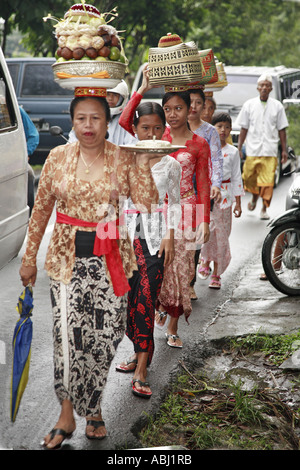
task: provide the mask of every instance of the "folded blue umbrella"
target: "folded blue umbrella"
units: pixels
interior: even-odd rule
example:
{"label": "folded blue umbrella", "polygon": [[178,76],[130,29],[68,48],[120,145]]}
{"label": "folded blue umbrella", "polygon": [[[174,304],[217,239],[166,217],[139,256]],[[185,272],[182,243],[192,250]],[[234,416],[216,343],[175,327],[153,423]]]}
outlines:
{"label": "folded blue umbrella", "polygon": [[19,408],[20,402],[28,381],[31,350],[31,346],[33,330],[32,320],[31,319],[33,307],[33,293],[31,285],[28,285],[20,296],[18,302],[16,309],[20,313],[20,318],[15,327],[13,338],[13,359],[11,383],[11,419],[14,423]]}

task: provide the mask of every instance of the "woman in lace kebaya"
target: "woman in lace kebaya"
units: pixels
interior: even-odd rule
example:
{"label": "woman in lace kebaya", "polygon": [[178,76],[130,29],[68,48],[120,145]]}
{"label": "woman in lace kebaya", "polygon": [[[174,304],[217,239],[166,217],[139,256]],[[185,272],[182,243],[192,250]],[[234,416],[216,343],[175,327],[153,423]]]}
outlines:
{"label": "woman in lace kebaya", "polygon": [[200,89],[193,89],[189,91],[190,95],[191,103],[190,111],[188,116],[189,126],[193,132],[206,140],[210,146],[212,167],[211,197],[213,199],[220,203],[221,198],[221,194],[220,190],[223,178],[223,158],[219,134],[213,125],[201,119],[201,114],[205,104],[206,99],[203,90],[199,88]]}
{"label": "woman in lace kebaya", "polygon": [[222,197],[220,203],[215,204],[212,212],[211,221],[211,236],[209,242],[202,248],[201,253],[202,259],[199,265],[198,274],[201,279],[205,279],[209,276],[210,268],[210,264],[213,264],[213,270],[209,287],[215,289],[221,289],[221,276],[227,268],[231,259],[231,253],[229,239],[232,226],[232,213],[238,218],[242,215],[241,202],[241,197],[244,193],[240,165],[240,160],[239,153],[236,147],[227,143],[232,127],[232,123],[230,115],[224,112],[220,112],[213,115],[212,122],[219,134],[222,147],[222,154],[224,161],[224,180],[222,181],[221,192]]}
{"label": "woman in lace kebaya", "polygon": [[158,195],[149,164],[149,155],[133,155],[106,140],[107,127],[110,120],[110,111],[106,99],[98,97],[76,97],[71,104],[71,116],[78,141],[74,143],[57,147],[51,151],[44,165],[29,226],[27,245],[20,272],[23,285],[35,284],[37,272],[36,261],[39,247],[53,209],[56,205],[57,217],[47,254],[45,267],[49,276],[53,316],[55,390],[61,405],[61,412],[57,423],[43,441],[48,450],[60,447],[63,440],[71,436],[76,427],[73,410],[86,419],[86,436],[91,439],[103,439],[106,435],[106,429],[102,418],[100,402],[111,362],[125,331],[128,284],[127,280],[137,268],[135,255],[126,228],[120,225],[119,218],[122,213],[121,201],[130,197],[138,208],[140,203],[149,213],[158,200]]}
{"label": "woman in lace kebaya", "polygon": [[[193,132],[206,140],[210,146],[212,167],[212,178],[211,195],[212,207],[214,202],[219,203],[221,199],[221,194],[220,190],[223,178],[223,158],[219,134],[213,125],[201,119],[201,114],[205,105],[206,99],[203,89],[199,88],[190,90],[191,105],[188,119],[190,128]],[[194,290],[194,285],[196,281],[196,270],[198,263],[200,254],[200,250],[198,247],[195,252],[195,274],[191,284],[191,299],[196,300],[197,296]]]}
{"label": "woman in lace kebaya", "polygon": [[[155,212],[148,214],[138,212],[130,199],[126,210],[125,210],[129,232],[133,241],[134,250],[137,258],[138,270],[130,280],[131,289],[128,294],[128,300],[127,335],[133,343],[134,349],[134,355],[116,367],[116,371],[125,372],[134,371],[132,390],[135,395],[149,399],[152,393],[149,383],[146,382],[147,368],[152,360],[154,348],[154,340],[153,336],[156,300],[159,294],[162,282],[164,269],[172,263],[174,256],[174,233],[179,223],[181,217],[180,192],[181,166],[175,159],[168,155],[156,155],[156,158],[150,161],[151,171],[159,193],[159,204]],[[165,117],[163,109],[159,104],[150,102],[140,104],[136,110],[129,101],[120,118],[120,125],[132,123],[131,132],[137,135],[139,140],[161,139],[165,129]],[[138,92],[142,96],[147,82],[145,78]],[[168,204],[164,203],[167,195]]]}
{"label": "woman in lace kebaya", "polygon": [[[162,104],[165,112],[166,120],[169,125],[166,129],[163,138],[175,145],[183,145],[187,148],[176,152],[171,155],[180,163],[182,170],[181,186],[180,190],[182,211],[182,219],[175,236],[175,257],[173,263],[166,268],[159,298],[160,310],[166,312],[169,316],[166,336],[168,345],[172,347],[182,347],[182,341],[178,335],[178,321],[182,314],[187,321],[192,309],[190,295],[190,282],[194,276],[195,266],[194,257],[196,244],[202,244],[207,242],[209,238],[211,174],[211,161],[210,148],[206,140],[193,133],[188,126],[188,115],[190,107],[190,99],[189,92],[171,92],[164,95]],[[196,175],[197,196],[194,190],[193,179],[194,173]]]}
{"label": "woman in lace kebaya", "polygon": [[[162,138],[177,146],[186,146],[186,148],[170,154],[180,164],[182,172],[180,187],[180,202],[182,210],[182,216],[174,238],[175,254],[174,261],[169,265],[165,267],[162,286],[159,297],[160,310],[169,316],[166,336],[168,345],[172,347],[182,347],[182,342],[178,335],[178,319],[183,314],[187,320],[192,310],[190,295],[190,282],[194,275],[194,258],[196,234],[197,228],[197,242],[204,243],[209,240],[211,168],[210,148],[205,139],[196,135],[189,129],[187,120],[190,107],[190,98],[188,92],[175,92],[166,94],[163,99],[163,107],[168,125]],[[132,125],[135,110],[143,97],[141,93],[135,92],[123,113],[123,119],[120,120],[120,124],[133,134]],[[193,176],[196,172],[197,197],[193,187]],[[143,92],[152,87],[148,83]],[[159,322],[161,314],[157,313],[156,317]],[[144,77],[148,80],[146,71]]]}

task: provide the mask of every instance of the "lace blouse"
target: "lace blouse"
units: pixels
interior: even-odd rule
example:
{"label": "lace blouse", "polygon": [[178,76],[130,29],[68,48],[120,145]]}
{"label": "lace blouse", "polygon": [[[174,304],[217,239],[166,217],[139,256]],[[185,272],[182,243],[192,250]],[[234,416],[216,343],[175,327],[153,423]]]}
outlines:
{"label": "lace blouse", "polygon": [[[191,212],[188,207],[182,207],[182,228],[189,226],[196,228],[202,221],[210,223],[210,199],[211,177],[211,165],[210,148],[205,139],[193,134],[192,139],[185,142],[186,149],[181,149],[171,154],[181,165],[182,173],[180,189],[181,199],[181,204],[185,206],[190,206]],[[172,142],[172,137],[168,126],[163,134],[163,139]],[[196,175],[197,197],[194,190],[193,178],[194,173]]]}
{"label": "lace blouse", "polygon": [[[149,214],[141,214],[143,225],[143,232],[150,254],[153,255],[159,250],[161,242],[165,235],[167,229],[177,229],[181,217],[180,190],[181,168],[179,163],[175,159],[168,155],[166,155],[152,167],[152,173],[159,195],[159,202],[156,211]],[[138,213],[135,210],[134,205],[130,197],[125,208],[125,212],[126,216],[129,234],[132,240],[134,239],[136,230]],[[166,194],[168,198],[168,204],[165,204]]]}
{"label": "lace blouse", "polygon": [[221,189],[222,199],[220,203],[220,208],[224,209],[231,206],[235,201],[235,197],[244,195],[243,183],[241,174],[240,161],[239,151],[236,147],[229,144],[226,144],[222,149],[222,154],[224,161],[224,180],[222,184]]}
{"label": "lace blouse", "polygon": [[[78,142],[57,147],[51,151],[45,162],[39,183],[36,199],[29,225],[27,246],[23,259],[24,266],[35,266],[37,254],[41,241],[53,209],[56,203],[57,211],[72,217],[97,224],[100,220],[116,220],[123,211],[123,202],[130,196],[138,208],[140,203],[146,210],[151,211],[151,205],[158,203],[158,194],[149,165],[136,165],[134,155],[105,140],[104,157],[104,174],[103,179],[89,182],[76,178],[76,171],[80,150]],[[93,227],[80,227],[56,223],[53,232],[46,256],[45,267],[49,276],[66,284],[70,282],[75,259],[75,238],[77,230],[96,231]],[[119,227],[120,235],[119,248],[126,277],[131,277],[133,270],[137,269],[135,255],[125,225]]]}
{"label": "lace blouse", "polygon": [[[192,139],[186,142],[187,149],[181,150],[171,154],[181,165],[182,172],[180,193],[181,197],[181,205],[190,205],[192,214],[188,214],[189,211],[182,208],[182,221],[180,225],[183,228],[188,225],[194,228],[201,222],[210,222],[210,198],[211,176],[211,158],[210,147],[205,139],[194,134]],[[135,91],[127,104],[122,113],[119,122],[121,126],[134,136],[132,125],[135,111],[143,96]],[[167,127],[163,136],[163,140],[173,141],[170,133],[170,128]],[[193,188],[193,177],[196,173],[197,197]]]}
{"label": "lace blouse", "polygon": [[211,154],[212,170],[212,186],[217,186],[215,187],[221,188],[223,177],[223,155],[222,155],[220,138],[218,133],[214,126],[207,122],[203,122],[194,132],[201,137],[203,137],[208,143],[210,147]]}

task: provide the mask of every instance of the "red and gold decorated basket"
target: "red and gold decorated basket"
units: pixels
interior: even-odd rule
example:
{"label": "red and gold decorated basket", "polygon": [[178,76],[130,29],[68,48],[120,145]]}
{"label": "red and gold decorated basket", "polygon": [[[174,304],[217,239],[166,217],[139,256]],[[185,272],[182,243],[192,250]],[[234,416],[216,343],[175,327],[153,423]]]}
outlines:
{"label": "red and gold decorated basket", "polygon": [[211,49],[205,49],[207,50],[203,50],[199,51],[199,56],[205,70],[205,73],[200,83],[204,85],[214,83],[218,81],[218,74],[215,60],[213,50]]}
{"label": "red and gold decorated basket", "polygon": [[205,90],[213,92],[220,91],[225,87],[228,85],[227,76],[224,68],[224,64],[222,62],[216,61],[216,67],[218,75],[218,80],[215,82],[210,83],[210,82],[205,86]]}

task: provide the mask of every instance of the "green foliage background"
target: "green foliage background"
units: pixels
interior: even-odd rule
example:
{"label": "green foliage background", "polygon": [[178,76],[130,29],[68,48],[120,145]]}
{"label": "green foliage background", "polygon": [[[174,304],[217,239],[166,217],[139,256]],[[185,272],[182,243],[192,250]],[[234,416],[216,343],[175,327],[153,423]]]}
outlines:
{"label": "green foliage background", "polygon": [[[128,70],[132,79],[140,64],[147,60],[149,47],[156,47],[160,37],[170,32],[179,34],[183,41],[195,41],[199,49],[212,48],[219,60],[228,65],[261,65],[276,66],[281,64],[290,67],[300,67],[300,0],[199,0],[126,0],[87,0],[87,3],[95,5],[102,13],[108,12],[117,6],[118,16],[111,22],[118,30],[123,38],[124,47],[130,66]],[[0,0],[0,16],[4,21],[0,32],[1,44],[4,53],[9,49],[9,54],[17,57],[26,53],[33,56],[53,56],[57,47],[56,39],[53,34],[53,21],[45,22],[41,19],[49,14],[61,19],[71,5],[81,0],[39,0],[35,3],[30,0]],[[300,153],[300,140],[298,131],[300,123],[299,107],[289,110],[290,125],[289,130],[289,140]],[[17,43],[16,30],[22,38],[21,45]]]}
{"label": "green foliage background", "polygon": [[[224,63],[234,65],[273,65],[300,66],[300,44],[299,40],[300,22],[300,3],[296,1],[282,0],[204,0],[200,1],[190,0],[151,0],[124,0],[120,1],[88,0],[87,3],[93,4],[102,12],[110,11],[117,5],[119,15],[112,23],[117,29],[123,31],[125,51],[130,63],[130,69],[133,74],[141,62],[147,59],[148,48],[156,46],[160,37],[168,32],[176,32],[185,40],[194,40],[201,49],[212,48],[217,57]],[[66,0],[40,0],[36,2],[29,0],[0,0],[0,15],[4,20],[4,28],[2,34],[2,48],[5,52],[8,35],[17,27],[22,35],[22,42],[32,56],[53,56],[56,48],[56,41],[53,35],[53,25],[51,21],[44,23],[41,19],[49,13],[60,19],[74,2]]]}

